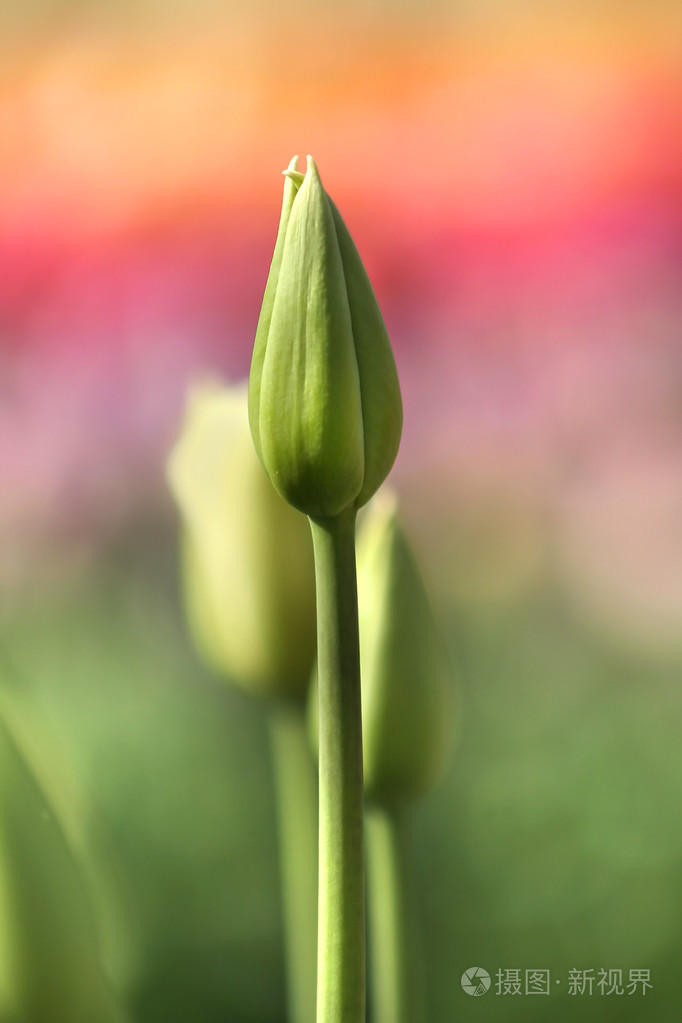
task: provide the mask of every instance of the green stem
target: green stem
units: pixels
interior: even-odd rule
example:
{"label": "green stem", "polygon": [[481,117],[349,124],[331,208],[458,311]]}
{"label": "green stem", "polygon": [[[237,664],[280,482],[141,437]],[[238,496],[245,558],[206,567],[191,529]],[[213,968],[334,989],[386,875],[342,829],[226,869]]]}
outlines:
{"label": "green stem", "polygon": [[317,784],[314,764],[311,756],[303,707],[285,705],[276,707],[270,715],[270,739],[274,770],[278,825],[284,935],[285,943],[287,994],[290,1023],[315,1023],[316,982],[314,965],[317,936],[316,906],[317,886]]}
{"label": "green stem", "polygon": [[398,811],[374,806],[367,814],[367,858],[370,925],[370,942],[372,1017],[374,1023],[415,1023],[421,1016],[415,981],[415,958],[416,944],[414,936],[406,820]]}
{"label": "green stem", "polygon": [[365,1023],[365,925],[362,738],[356,570],[355,565],[355,510],[349,509],[332,519],[311,520],[316,576],[318,631],[319,755],[319,875],[317,1023]]}

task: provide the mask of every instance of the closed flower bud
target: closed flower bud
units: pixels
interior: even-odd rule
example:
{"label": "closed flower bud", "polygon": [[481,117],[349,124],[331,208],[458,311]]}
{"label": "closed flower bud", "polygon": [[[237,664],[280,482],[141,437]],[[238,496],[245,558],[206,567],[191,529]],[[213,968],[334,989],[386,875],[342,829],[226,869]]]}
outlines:
{"label": "closed flower bud", "polygon": [[361,654],[365,793],[368,800],[384,805],[398,804],[421,794],[436,780],[442,770],[451,742],[453,727],[451,675],[444,643],[438,629],[417,564],[398,519],[395,500],[382,494],[370,507],[361,529],[358,544],[358,588]]}
{"label": "closed flower bud", "polygon": [[398,378],[388,336],[367,274],[344,222],[323,187],[313,160],[308,156],[306,175],[299,174],[295,157],[287,171],[279,230],[257,330],[249,384],[249,417],[255,448],[276,489],[288,502],[312,517],[332,517],[350,505],[362,506],[382,483],[396,458],[402,427],[402,408]]}
{"label": "closed flower bud", "polygon": [[315,596],[311,538],[307,520],[287,505],[275,492],[253,450],[248,424],[246,387],[228,388],[208,383],[190,395],[184,428],[168,463],[168,478],[182,515],[182,554],[185,600],[190,626],[199,650],[211,667],[251,693],[302,699],[306,693],[315,649]]}
{"label": "closed flower bud", "polygon": [[97,925],[78,862],[69,845],[53,807],[48,802],[4,719],[0,714],[0,1020],[16,1023],[123,1023],[123,1012],[115,1001],[97,956]]}

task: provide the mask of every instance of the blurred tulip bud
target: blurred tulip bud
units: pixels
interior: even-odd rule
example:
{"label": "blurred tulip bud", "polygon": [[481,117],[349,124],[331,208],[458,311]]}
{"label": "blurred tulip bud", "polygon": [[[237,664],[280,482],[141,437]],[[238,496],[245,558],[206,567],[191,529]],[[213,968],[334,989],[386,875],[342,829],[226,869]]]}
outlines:
{"label": "blurred tulip bud", "polygon": [[0,716],[0,1020],[9,1023],[122,1023],[122,1011],[115,1003],[97,956],[95,922],[79,867],[53,809],[39,787],[4,719]]}
{"label": "blurred tulip bud", "polygon": [[182,552],[185,604],[196,644],[210,666],[239,686],[255,694],[303,699],[307,690],[315,648],[315,590],[310,530],[306,519],[288,506],[275,492],[254,453],[248,425],[246,385],[229,388],[212,383],[197,387],[190,395],[184,428],[168,462],[168,477],[183,520]]}
{"label": "blurred tulip bud", "polygon": [[249,417],[255,448],[276,489],[288,502],[312,517],[333,517],[349,505],[362,506],[383,482],[396,458],[402,427],[402,406],[397,374],[387,332],[367,274],[344,222],[322,185],[313,158],[308,157],[305,177],[297,171],[297,157],[287,171],[279,230],[257,330],[249,384]]}
{"label": "blurred tulip bud", "polygon": [[362,524],[358,542],[358,588],[361,656],[365,793],[368,801],[388,805],[400,803],[420,795],[437,779],[444,766],[453,733],[453,711],[450,670],[443,640],[440,636],[418,567],[398,519],[395,498],[382,494],[373,501]]}

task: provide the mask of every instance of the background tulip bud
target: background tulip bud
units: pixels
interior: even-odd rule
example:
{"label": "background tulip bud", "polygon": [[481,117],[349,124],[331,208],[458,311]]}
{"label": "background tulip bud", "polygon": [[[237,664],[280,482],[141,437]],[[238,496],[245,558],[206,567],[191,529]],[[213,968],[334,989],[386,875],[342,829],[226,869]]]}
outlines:
{"label": "background tulip bud", "polygon": [[[455,726],[450,663],[419,569],[399,521],[396,499],[385,492],[374,498],[362,520],[358,541],[358,592],[362,693],[362,722],[365,796],[368,802],[392,808],[419,796],[438,778],[445,765]],[[308,709],[308,735],[315,754],[318,749],[317,681],[313,678]]]}
{"label": "background tulip bud", "polygon": [[190,625],[199,650],[213,668],[251,692],[302,699],[307,689],[315,647],[315,591],[310,530],[304,517],[289,507],[274,490],[255,455],[248,427],[246,386],[227,388],[207,383],[191,393],[184,428],[167,464],[170,484],[181,511],[183,523],[182,553],[185,599]]}
{"label": "background tulip bud", "polygon": [[288,502],[313,517],[332,517],[353,503],[358,507],[367,501],[385,479],[396,457],[402,428],[402,406],[396,369],[385,326],[368,278],[354,244],[338,212],[324,190],[313,159],[309,156],[305,178],[297,170],[297,158],[292,159],[286,178],[280,226],[257,329],[249,385],[249,417],[255,448],[276,489]]}
{"label": "background tulip bud", "polygon": [[367,800],[389,806],[418,796],[436,780],[443,767],[453,731],[451,675],[447,657],[419,570],[398,518],[395,499],[381,494],[368,509],[358,539],[358,588],[361,654],[365,791]]}
{"label": "background tulip bud", "polygon": [[0,714],[0,1020],[12,1023],[123,1023],[123,1012],[116,1004],[97,957],[97,927],[79,866],[65,836],[53,806],[48,803],[3,716]]}

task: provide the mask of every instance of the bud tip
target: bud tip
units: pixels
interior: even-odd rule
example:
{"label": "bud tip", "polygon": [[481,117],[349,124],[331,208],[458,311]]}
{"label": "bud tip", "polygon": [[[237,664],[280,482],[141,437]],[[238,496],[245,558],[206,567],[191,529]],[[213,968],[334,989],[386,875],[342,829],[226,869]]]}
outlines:
{"label": "bud tip", "polygon": [[287,169],[282,172],[282,175],[292,180],[299,188],[304,179],[304,175],[298,170],[298,155],[295,155],[290,162]]}

